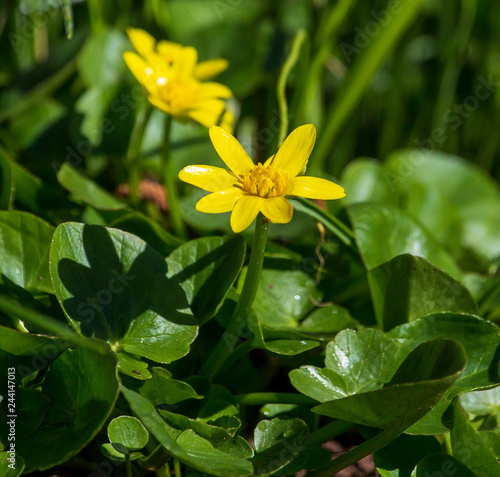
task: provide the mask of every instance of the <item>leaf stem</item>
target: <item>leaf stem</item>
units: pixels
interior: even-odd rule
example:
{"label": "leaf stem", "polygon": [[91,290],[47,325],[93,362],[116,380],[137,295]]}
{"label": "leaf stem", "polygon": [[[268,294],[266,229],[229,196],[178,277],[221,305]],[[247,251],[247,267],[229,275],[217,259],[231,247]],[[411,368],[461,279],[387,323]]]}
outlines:
{"label": "leaf stem", "polygon": [[174,458],[174,467],[175,477],[182,477],[181,467],[180,462],[178,459]]}
{"label": "leaf stem", "polygon": [[187,234],[181,211],[180,209],[177,185],[177,176],[171,156],[171,131],[172,119],[170,115],[167,115],[165,119],[165,125],[163,145],[163,154],[161,166],[161,177],[164,183],[165,188],[168,201],[169,212],[173,228],[176,234],[180,237],[185,238]]}
{"label": "leaf stem", "polygon": [[240,297],[235,309],[224,334],[211,353],[200,370],[201,375],[211,378],[215,376],[228,357],[232,354],[235,345],[246,322],[246,317],[250,311],[257,292],[261,274],[267,240],[268,222],[261,213],[259,214],[256,221],[254,241],[248,267],[248,270]]}
{"label": "leaf stem", "polygon": [[288,132],[288,126],[289,122],[288,115],[288,106],[286,98],[286,84],[291,70],[298,60],[301,48],[306,38],[306,34],[305,30],[301,29],[297,33],[294,39],[290,53],[281,70],[276,87],[277,96],[281,121],[278,139],[278,148],[283,143]]}
{"label": "leaf stem", "polygon": [[311,433],[307,441],[307,445],[312,447],[320,445],[325,442],[329,440],[333,439],[349,430],[353,427],[352,423],[340,420],[334,420],[334,421],[326,425]]}
{"label": "leaf stem", "polygon": [[232,396],[238,404],[246,405],[250,405],[279,404],[315,405],[318,404],[318,401],[298,393],[262,392],[264,393],[251,393]]}
{"label": "leaf stem", "polygon": [[126,454],[125,457],[126,469],[127,477],[133,477],[133,475],[131,463],[130,458],[130,454]]}
{"label": "leaf stem", "polygon": [[328,465],[309,474],[308,477],[330,477],[345,468],[357,462],[363,458],[386,446],[400,435],[400,432],[395,433],[394,431],[382,431],[379,434],[353,449],[335,459]]}
{"label": "leaf stem", "polygon": [[139,162],[140,151],[144,136],[152,111],[152,107],[148,101],[144,106],[137,114],[133,130],[131,136],[127,153],[127,160],[129,167],[129,176],[130,192],[132,203],[137,207],[138,201],[138,191],[140,180],[140,160]]}

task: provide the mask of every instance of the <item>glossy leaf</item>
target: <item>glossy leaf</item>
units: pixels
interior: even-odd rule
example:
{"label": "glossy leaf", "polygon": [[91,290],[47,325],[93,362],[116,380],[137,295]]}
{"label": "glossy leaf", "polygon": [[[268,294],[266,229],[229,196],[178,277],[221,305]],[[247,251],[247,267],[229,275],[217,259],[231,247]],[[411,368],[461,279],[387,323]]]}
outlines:
{"label": "glossy leaf", "polygon": [[0,263],[0,272],[17,285],[33,293],[40,292],[53,293],[53,289],[48,268],[49,252],[54,228],[46,222],[31,214],[24,212],[14,212],[0,211],[0,255],[2,259]]}
{"label": "glossy leaf", "polygon": [[222,477],[239,476],[247,476],[253,474],[253,468],[249,461],[233,454],[228,454],[214,448],[210,442],[199,436],[191,429],[182,431],[175,429],[167,424],[158,413],[151,402],[137,393],[122,387],[122,392],[129,403],[133,412],[140,418],[146,427],[167,450],[183,463],[198,471]]}
{"label": "glossy leaf", "polygon": [[406,254],[395,257],[390,261],[368,271],[368,276],[372,298],[378,322],[383,329],[389,330],[398,325],[417,320],[433,313],[444,312],[457,312],[473,314],[478,314],[477,306],[469,291],[463,285],[422,258]]}
{"label": "glossy leaf", "polygon": [[190,399],[202,399],[190,385],[184,382],[167,377],[157,372],[153,372],[152,377],[141,386],[140,391],[141,394],[148,399],[156,406],[164,404],[171,405]]}
{"label": "glossy leaf", "polygon": [[109,440],[113,445],[117,444],[124,447],[128,451],[139,450],[146,446],[148,442],[149,436],[147,431],[142,424],[141,421],[134,417],[130,416],[122,416],[115,418],[109,423],[107,431]]}
{"label": "glossy leaf", "polygon": [[306,441],[309,434],[309,430],[306,424],[302,420],[293,418],[291,419],[278,417],[268,421],[269,420],[260,421],[255,430],[254,438],[256,453],[252,461],[254,468],[254,475],[259,476],[265,476],[270,475],[282,468],[294,459],[300,452],[304,450]]}
{"label": "glossy leaf", "polygon": [[168,266],[160,255],[138,237],[114,229],[73,223],[67,223],[58,227],[55,234],[51,254],[51,272],[57,297],[74,327],[85,335],[98,337],[120,345],[118,349],[159,362],[167,363],[180,358],[189,352],[189,346],[197,334],[196,322],[189,309],[184,291],[175,278],[168,278]]}
{"label": "glossy leaf", "polygon": [[500,410],[500,386],[490,389],[482,391],[478,391],[462,394],[460,397],[460,401],[464,410],[467,412],[476,416],[497,415]]}
{"label": "glossy leaf", "polygon": [[13,181],[12,173],[10,164],[0,150],[0,210],[8,210],[12,204],[13,198],[15,191],[15,185]]}
{"label": "glossy leaf", "polygon": [[133,377],[137,379],[146,380],[151,378],[151,373],[148,369],[148,364],[140,359],[132,356],[126,353],[116,353],[118,360],[118,368],[120,372],[129,376]]}
{"label": "glossy leaf", "polygon": [[319,342],[315,341],[307,340],[276,340],[272,341],[266,341],[265,346],[268,351],[278,354],[288,356],[294,356],[301,353],[308,351],[315,348],[319,346]]}
{"label": "glossy leaf", "polygon": [[402,325],[394,329],[389,333],[390,337],[398,341],[403,345],[413,349],[426,341],[437,338],[457,340],[464,347],[467,357],[467,365],[461,377],[454,385],[450,391],[451,398],[461,393],[492,386],[500,382],[499,368],[500,364],[500,357],[497,352],[500,344],[500,330],[497,325],[474,316],[462,314],[443,313],[428,316],[410,324]]}
{"label": "glossy leaf", "polygon": [[105,422],[112,410],[118,394],[118,382],[116,378],[116,358],[111,354],[102,356],[80,348],[73,351],[69,350],[62,354],[52,365],[41,387],[41,392],[51,400],[51,407],[45,419],[35,433],[24,436],[18,436],[16,449],[26,462],[26,472],[47,469],[64,462],[75,455],[93,439]]}
{"label": "glossy leaf", "polygon": [[453,405],[454,410],[453,427],[451,434],[451,441],[454,457],[471,470],[476,477],[490,477],[496,475],[500,475],[500,463],[496,457],[486,445],[468,421],[461,407],[458,399],[455,399]]}
{"label": "glossy leaf", "polygon": [[0,477],[16,477],[20,476],[23,472],[25,465],[23,459],[18,455],[12,457],[10,453],[6,452],[0,452]]}
{"label": "glossy leaf", "polygon": [[346,329],[357,329],[359,325],[357,321],[352,317],[347,309],[335,304],[330,304],[330,305],[318,307],[300,323],[299,330],[303,333],[311,334],[315,335],[328,336]]}
{"label": "glossy leaf", "polygon": [[425,258],[433,265],[443,270],[455,278],[461,278],[461,272],[451,257],[437,241],[417,222],[403,210],[389,204],[362,203],[348,206],[347,210],[353,226],[357,245],[366,267],[370,270],[391,260],[398,255],[409,254]]}
{"label": "glossy leaf", "polygon": [[239,236],[226,236],[224,237],[206,237],[190,241],[176,249],[167,259],[168,269],[168,278],[177,281],[184,291],[189,305],[194,315],[200,324],[204,323],[217,312],[229,290],[239,274],[245,257],[245,240]]}
{"label": "glossy leaf", "polygon": [[390,382],[380,389],[353,395],[340,399],[330,401],[313,408],[314,412],[325,415],[372,427],[378,427],[393,432],[402,432],[423,417],[441,398],[451,386],[459,377],[465,366],[465,354],[463,349],[458,343],[448,340],[434,340],[421,345],[411,352],[398,369]]}

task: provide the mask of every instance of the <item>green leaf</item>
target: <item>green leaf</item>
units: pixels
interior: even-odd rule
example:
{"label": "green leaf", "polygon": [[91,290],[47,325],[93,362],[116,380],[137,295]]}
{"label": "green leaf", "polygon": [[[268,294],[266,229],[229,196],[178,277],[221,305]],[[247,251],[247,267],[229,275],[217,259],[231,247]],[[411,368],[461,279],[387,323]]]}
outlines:
{"label": "green leaf", "polygon": [[79,55],[77,61],[77,65],[80,77],[87,87],[98,86],[108,86],[119,82],[126,68],[122,56],[128,45],[125,35],[121,31],[108,28],[103,28],[96,34],[89,37]]}
{"label": "green leaf", "polygon": [[294,418],[293,419],[278,417],[271,420],[260,421],[255,430],[254,435],[254,440],[256,453],[252,460],[254,468],[254,475],[259,476],[265,476],[270,475],[282,468],[294,459],[299,453],[305,449],[305,443],[309,434],[309,430],[306,424],[302,420]]}
{"label": "green leaf", "polygon": [[328,343],[326,349],[325,368],[321,369],[313,366],[304,366],[289,373],[292,385],[300,392],[319,401],[324,402],[362,392],[373,391],[389,381],[408,354],[409,350],[387,337],[380,331],[368,328],[360,331],[347,330],[340,332],[334,340]]}
{"label": "green leaf", "polygon": [[0,452],[0,477],[17,477],[21,475],[25,467],[24,461],[19,455],[15,455],[15,453],[11,456],[10,452]]}
{"label": "green leaf", "polygon": [[410,197],[416,189],[423,189],[422,199],[408,201],[408,208],[413,215],[430,230],[436,229],[443,243],[450,242],[472,250],[479,255],[491,260],[500,255],[499,234],[500,191],[498,185],[485,171],[474,164],[459,157],[423,148],[418,150],[404,150],[395,153],[387,159],[385,168],[392,178],[391,182],[393,190]]}
{"label": "green leaf", "polygon": [[372,427],[378,427],[390,432],[402,432],[420,419],[435,406],[450,387],[460,376],[465,366],[466,359],[464,350],[458,343],[448,340],[433,340],[421,345],[411,352],[398,369],[390,382],[380,389],[353,395],[340,399],[330,401],[312,408],[313,412]]}
{"label": "green leaf", "polygon": [[8,210],[12,204],[15,192],[15,185],[13,181],[10,163],[8,161],[5,157],[0,150],[0,210]]}
{"label": "green leaf", "polygon": [[444,312],[457,312],[473,314],[478,314],[477,306],[469,291],[461,284],[444,272],[434,267],[424,259],[411,255],[400,255],[388,262],[368,271],[368,277],[372,298],[377,320],[383,329],[389,330],[398,325],[414,321],[433,313]]}
{"label": "green leaf", "polygon": [[139,450],[143,448],[147,445],[149,438],[148,432],[144,427],[139,419],[131,416],[120,416],[115,418],[109,423],[107,431],[109,440],[111,444],[118,444],[130,451]]}
{"label": "green leaf", "polygon": [[156,251],[136,236],[120,231],[99,226],[91,226],[74,223],[67,223],[59,226],[56,230],[51,251],[51,273],[57,297],[73,326],[86,336],[92,336],[107,340],[116,349],[163,363],[169,363],[186,355],[197,333],[196,321],[190,312],[184,291],[175,278],[168,278],[169,271],[166,263]]}
{"label": "green leaf", "polygon": [[315,335],[328,336],[348,328],[357,329],[359,325],[357,321],[353,319],[347,309],[335,304],[331,304],[326,306],[322,306],[316,309],[301,322],[298,330],[303,333]]}
{"label": "green leaf", "polygon": [[293,329],[298,327],[298,322],[310,311],[315,307],[311,299],[318,299],[319,295],[316,289],[314,279],[302,271],[298,270],[264,269],[262,273],[256,297],[253,305],[261,324],[267,327],[277,329]]}
{"label": "green leaf", "polygon": [[253,467],[249,461],[234,455],[223,452],[214,448],[210,442],[199,436],[191,429],[182,432],[168,425],[160,416],[150,401],[138,394],[121,386],[121,390],[130,405],[132,410],[155,437],[167,450],[184,464],[201,472],[222,477],[241,476],[247,476],[253,474]]}
{"label": "green leaf", "polygon": [[133,377],[137,379],[146,380],[150,379],[152,375],[148,369],[148,364],[138,358],[132,356],[126,353],[116,353],[118,360],[118,368],[120,372],[129,376]]}
{"label": "green leaf", "polygon": [[476,416],[497,415],[500,410],[500,386],[490,389],[482,391],[478,391],[462,394],[460,397],[460,401],[464,410],[468,413]]}
{"label": "green leaf", "polygon": [[180,284],[185,293],[189,306],[200,325],[213,317],[220,307],[224,299],[240,272],[245,256],[245,241],[241,236],[207,237],[190,241],[176,249],[167,259],[168,269],[168,277]]}
{"label": "green leaf", "polygon": [[380,162],[373,159],[360,158],[349,163],[344,170],[341,177],[341,183],[345,190],[347,196],[342,200],[346,204],[352,204],[366,202],[396,203],[394,194],[389,187]]}
{"label": "green leaf", "polygon": [[88,204],[98,209],[107,210],[120,210],[126,208],[126,204],[116,198],[91,180],[79,173],[77,170],[64,163],[57,174],[58,181],[63,187]]}
{"label": "green leaf", "polygon": [[411,323],[394,328],[388,335],[403,345],[413,349],[426,341],[437,338],[457,340],[464,347],[467,357],[467,364],[461,377],[454,385],[450,391],[450,399],[461,393],[492,386],[500,382],[499,371],[500,358],[497,351],[500,341],[500,330],[497,325],[474,316],[462,314],[444,313],[431,315]]}
{"label": "green leaf", "polygon": [[116,359],[113,354],[101,355],[80,348],[73,351],[69,349],[54,361],[41,386],[41,391],[52,403],[45,419],[36,432],[30,435],[18,436],[16,450],[25,460],[27,473],[37,470],[43,470],[65,462],[86,446],[97,434],[113,409],[118,393],[118,382],[116,376]]}
{"label": "green leaf", "polygon": [[378,471],[382,477],[411,477],[412,472],[415,467],[422,459],[428,455],[439,453],[441,450],[441,446],[435,437],[423,436],[409,436],[403,434],[384,448],[374,453],[374,461]]}
{"label": "green leaf", "polygon": [[156,372],[153,372],[152,378],[145,382],[140,388],[140,393],[149,400],[156,406],[164,404],[171,405],[190,399],[202,399],[204,396],[199,396],[193,388],[187,383],[170,378]]}
{"label": "green leaf", "polygon": [[0,263],[0,272],[17,285],[33,293],[39,292],[54,293],[49,272],[49,251],[54,230],[50,224],[29,213],[13,211],[12,212],[0,211],[0,255],[2,259]]}
{"label": "green leaf", "polygon": [[357,245],[366,267],[369,270],[379,266],[399,255],[410,254],[424,258],[434,265],[443,270],[455,278],[460,279],[461,272],[451,257],[436,240],[423,227],[404,211],[394,206],[387,204],[364,203],[348,206],[347,210],[353,226]]}
{"label": "green leaf", "polygon": [[453,423],[453,428],[451,432],[451,441],[454,457],[471,470],[476,477],[490,477],[496,475],[500,475],[500,463],[495,456],[482,440],[478,434],[469,423],[461,407],[458,399],[455,399],[453,403],[454,414]]}
{"label": "green leaf", "polygon": [[435,453],[435,454],[427,456],[420,461],[411,476],[416,477],[442,476],[455,475],[461,477],[476,477],[476,474],[465,466],[454,457],[443,453]]}
{"label": "green leaf", "polygon": [[275,340],[273,341],[266,341],[265,346],[268,351],[281,355],[292,356],[308,351],[317,347],[321,344],[317,341],[303,340]]}

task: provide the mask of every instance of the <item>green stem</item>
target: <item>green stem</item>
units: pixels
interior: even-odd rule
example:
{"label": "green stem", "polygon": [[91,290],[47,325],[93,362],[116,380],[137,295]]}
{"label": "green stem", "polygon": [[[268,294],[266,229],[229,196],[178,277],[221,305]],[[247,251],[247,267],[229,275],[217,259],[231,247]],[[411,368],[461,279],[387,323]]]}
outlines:
{"label": "green stem", "polygon": [[295,393],[262,392],[264,393],[251,393],[232,396],[238,404],[247,405],[281,404],[313,405],[318,405],[317,401],[301,394]]}
{"label": "green stem", "polygon": [[97,340],[87,339],[79,335],[72,331],[69,325],[66,325],[52,318],[30,309],[26,308],[10,298],[0,295],[0,311],[9,316],[12,314],[20,318],[24,321],[43,330],[47,333],[67,340],[72,344],[84,348],[103,354],[106,354],[109,350],[108,345],[103,342]]}
{"label": "green stem", "polygon": [[299,30],[296,35],[290,53],[281,70],[278,80],[276,90],[280,114],[281,119],[278,140],[278,148],[283,143],[288,132],[288,107],[286,97],[286,84],[291,70],[296,63],[298,59],[301,48],[306,38],[306,34],[305,30]]}
{"label": "green stem", "polygon": [[163,146],[163,155],[161,167],[161,176],[165,186],[168,202],[169,212],[173,228],[176,234],[180,237],[185,238],[187,234],[180,207],[177,184],[177,176],[171,156],[171,132],[172,118],[168,114],[165,119],[165,126]]}
{"label": "green stem", "polygon": [[353,424],[348,422],[339,420],[336,420],[322,427],[315,432],[311,433],[307,441],[307,445],[311,447],[318,446],[329,440],[333,439],[346,432],[352,428]]}
{"label": "green stem", "polygon": [[143,139],[148,123],[152,113],[152,107],[148,102],[137,114],[133,130],[131,136],[127,153],[127,160],[129,167],[129,181],[131,200],[133,204],[137,207],[139,201],[138,198],[138,192],[140,180],[140,152]]}
{"label": "green stem", "polygon": [[260,279],[267,239],[268,225],[268,221],[260,213],[256,221],[254,240],[247,273],[241,294],[236,307],[223,336],[217,344],[205,362],[200,371],[201,375],[211,378],[216,374],[229,356],[231,355],[246,321],[246,317],[250,311],[255,297]]}
{"label": "green stem", "polygon": [[175,477],[182,477],[180,462],[179,460],[174,458],[174,467]]}
{"label": "green stem", "polygon": [[367,456],[386,446],[400,435],[400,433],[384,431],[353,449],[335,459],[328,465],[309,474],[308,477],[330,477],[345,468],[357,462]]}
{"label": "green stem", "polygon": [[126,465],[126,469],[127,477],[133,477],[132,466],[131,467],[130,455],[128,454],[126,454],[125,459]]}
{"label": "green stem", "polygon": [[156,472],[157,477],[170,477],[171,475],[170,467],[167,461],[163,466],[159,468]]}

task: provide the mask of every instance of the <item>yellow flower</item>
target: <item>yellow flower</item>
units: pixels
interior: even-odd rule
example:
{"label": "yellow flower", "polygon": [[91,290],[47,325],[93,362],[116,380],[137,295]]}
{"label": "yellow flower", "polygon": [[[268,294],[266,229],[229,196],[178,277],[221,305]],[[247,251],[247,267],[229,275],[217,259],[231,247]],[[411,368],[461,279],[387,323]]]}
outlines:
{"label": "yellow flower", "polygon": [[156,41],[146,32],[142,30],[129,29],[129,35],[136,49],[140,53],[124,52],[124,59],[133,74],[146,90],[151,104],[181,121],[187,121],[191,119],[207,127],[219,124],[226,130],[231,131],[234,118],[231,112],[227,111],[223,98],[228,98],[232,96],[231,89],[221,84],[213,82],[200,82],[200,76],[212,74],[217,71],[221,71],[221,67],[209,62],[197,64],[198,55],[196,49],[167,42],[160,42],[156,47]]}
{"label": "yellow flower", "polygon": [[304,125],[294,130],[287,138],[277,152],[263,164],[255,165],[238,141],[230,134],[219,127],[213,126],[209,131],[212,142],[218,154],[231,171],[213,166],[195,165],[185,167],[179,174],[179,178],[185,182],[211,192],[196,203],[196,210],[207,213],[219,213],[232,211],[231,218],[231,226],[234,232],[241,232],[249,226],[260,212],[272,223],[288,223],[292,219],[293,211],[292,204],[284,197],[293,196],[326,200],[339,199],[345,196],[344,188],[328,180],[300,175],[306,166],[315,142],[316,132],[313,125]]}
{"label": "yellow flower", "polygon": [[[142,57],[146,58],[152,53],[158,53],[161,58],[168,64],[172,64],[181,56],[183,47],[182,45],[176,43],[163,40],[158,42],[145,30],[133,28],[128,28],[127,33],[135,49]],[[228,60],[219,58],[198,63],[195,67],[193,75],[198,80],[203,81],[211,78],[219,74],[227,69],[229,65]]]}

